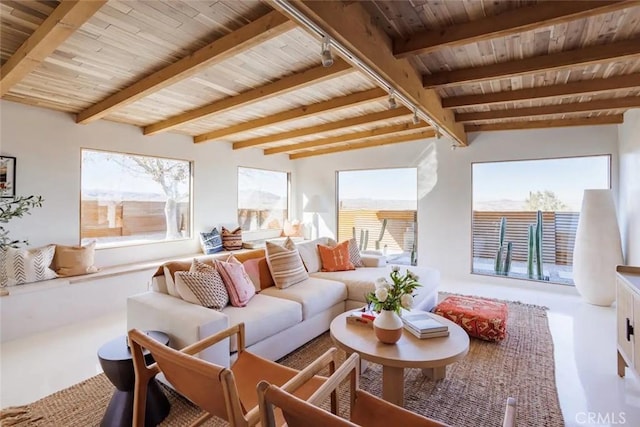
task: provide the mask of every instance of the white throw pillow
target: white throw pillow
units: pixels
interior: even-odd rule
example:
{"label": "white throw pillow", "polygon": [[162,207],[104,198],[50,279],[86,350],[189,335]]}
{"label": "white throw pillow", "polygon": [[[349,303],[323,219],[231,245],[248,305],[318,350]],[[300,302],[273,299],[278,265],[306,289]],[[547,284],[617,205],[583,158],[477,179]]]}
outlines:
{"label": "white throw pillow", "polygon": [[2,286],[11,286],[40,281],[54,279],[58,275],[50,268],[55,252],[55,245],[50,245],[29,250],[25,249],[6,248],[1,251],[1,269],[0,278],[2,278]]}
{"label": "white throw pillow", "polygon": [[297,244],[296,247],[297,248],[301,258],[308,273],[314,273],[320,271],[322,263],[317,245],[320,244],[327,246],[335,246],[336,244],[334,240],[327,237],[322,237],[317,239]]}

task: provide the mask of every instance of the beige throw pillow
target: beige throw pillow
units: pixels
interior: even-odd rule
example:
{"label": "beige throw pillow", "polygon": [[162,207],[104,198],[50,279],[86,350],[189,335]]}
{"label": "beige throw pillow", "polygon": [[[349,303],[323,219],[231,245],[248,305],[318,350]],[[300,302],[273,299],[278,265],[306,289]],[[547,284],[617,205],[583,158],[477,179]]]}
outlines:
{"label": "beige throw pillow", "polygon": [[293,241],[288,237],[283,246],[267,241],[266,246],[267,261],[276,287],[283,289],[305,280],[309,277]]}
{"label": "beige throw pillow", "polygon": [[57,245],[55,251],[55,255],[53,263],[56,273],[61,277],[67,277],[95,273],[100,270],[94,266],[95,250],[96,241],[84,246],[71,246]]}

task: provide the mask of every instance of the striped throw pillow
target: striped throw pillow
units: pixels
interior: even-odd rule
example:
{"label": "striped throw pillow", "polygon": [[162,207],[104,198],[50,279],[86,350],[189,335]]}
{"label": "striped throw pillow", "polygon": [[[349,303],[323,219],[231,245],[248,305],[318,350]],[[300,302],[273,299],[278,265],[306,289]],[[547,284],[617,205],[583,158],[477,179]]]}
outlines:
{"label": "striped throw pillow", "polygon": [[202,273],[179,271],[175,273],[175,286],[181,298],[188,302],[217,310],[222,310],[229,302],[229,298],[226,287],[219,273],[214,268],[212,272]]}
{"label": "striped throw pillow", "polygon": [[271,271],[271,274],[274,280],[275,286],[282,289],[303,281],[309,277],[301,258],[292,240],[288,237],[283,246],[267,241],[266,244],[266,252],[267,262]]}
{"label": "striped throw pillow", "polygon": [[239,250],[242,249],[242,229],[239,227],[231,231],[227,229],[223,226],[221,230],[222,230],[222,242],[224,250],[229,251]]}
{"label": "striped throw pillow", "polygon": [[48,246],[32,249],[32,250],[11,248],[2,249],[2,254],[0,257],[2,261],[0,277],[2,277],[2,287],[7,286],[11,286],[57,278],[57,274],[50,267],[54,257],[55,251],[55,245],[48,245]]}

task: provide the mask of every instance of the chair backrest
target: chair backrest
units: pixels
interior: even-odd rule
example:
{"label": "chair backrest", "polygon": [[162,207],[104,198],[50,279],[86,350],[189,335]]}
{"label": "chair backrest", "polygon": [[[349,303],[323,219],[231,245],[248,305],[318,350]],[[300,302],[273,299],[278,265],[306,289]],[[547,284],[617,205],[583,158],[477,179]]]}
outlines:
{"label": "chair backrest", "polygon": [[[161,344],[140,331],[135,329],[129,332],[129,337],[133,355],[136,374],[136,381],[148,381],[158,370],[164,373],[165,377],[175,388],[179,392],[208,413],[229,421],[233,425],[243,424],[244,413],[238,397],[234,376],[231,370],[211,363]],[[153,371],[152,375],[144,361],[142,349],[149,350],[156,363],[158,369]]]}

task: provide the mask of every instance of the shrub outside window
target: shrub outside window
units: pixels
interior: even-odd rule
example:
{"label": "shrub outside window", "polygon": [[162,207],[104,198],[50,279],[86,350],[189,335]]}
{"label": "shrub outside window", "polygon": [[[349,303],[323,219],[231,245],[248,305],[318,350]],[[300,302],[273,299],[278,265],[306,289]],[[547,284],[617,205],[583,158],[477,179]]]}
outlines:
{"label": "shrub outside window", "polygon": [[95,240],[99,247],[168,241],[189,238],[191,234],[191,190],[192,168],[191,161],[122,153],[82,149],[81,198],[81,243],[85,244]]}

